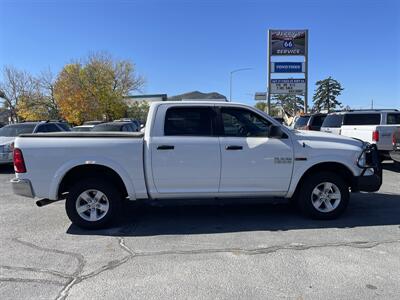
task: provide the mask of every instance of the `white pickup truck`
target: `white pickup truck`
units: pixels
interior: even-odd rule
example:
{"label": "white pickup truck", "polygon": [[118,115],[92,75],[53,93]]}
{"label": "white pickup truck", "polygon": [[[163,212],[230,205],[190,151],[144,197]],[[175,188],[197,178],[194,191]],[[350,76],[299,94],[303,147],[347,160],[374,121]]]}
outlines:
{"label": "white pickup truck", "polygon": [[11,181],[15,193],[23,196],[44,198],[37,202],[39,206],[66,198],[66,211],[72,223],[85,228],[99,228],[107,225],[118,217],[123,200],[154,199],[189,198],[281,197],[295,200],[303,212],[312,218],[328,219],[338,217],[345,209],[349,200],[349,192],[378,190],[382,182],[382,172],[375,147],[356,139],[317,132],[304,132],[288,129],[263,112],[242,104],[197,101],[193,102],[159,102],[151,105],[144,133],[124,133],[80,132],[37,134],[26,134],[16,138],[14,152],[14,166],[17,177]]}
{"label": "white pickup truck", "polygon": [[389,153],[392,149],[392,137],[394,132],[400,128],[400,112],[395,109],[374,109],[369,110],[362,110],[346,111],[329,114],[325,119],[320,131],[329,132],[359,139],[372,144],[376,144],[381,160],[390,159]]}

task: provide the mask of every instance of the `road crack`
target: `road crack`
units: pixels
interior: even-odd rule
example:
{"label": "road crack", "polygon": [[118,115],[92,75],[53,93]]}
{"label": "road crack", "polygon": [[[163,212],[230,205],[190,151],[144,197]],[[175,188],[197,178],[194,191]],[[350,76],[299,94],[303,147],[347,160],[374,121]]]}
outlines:
{"label": "road crack", "polygon": [[302,251],[312,249],[335,247],[349,247],[361,249],[369,249],[384,244],[400,243],[400,239],[376,241],[361,241],[333,243],[307,244],[296,243],[279,245],[267,247],[251,248],[218,248],[204,249],[182,250],[155,251],[143,252],[136,252],[127,246],[123,237],[118,237],[118,244],[121,249],[128,254],[121,259],[109,261],[108,263],[85,275],[82,274],[85,264],[85,260],[81,254],[43,247],[24,241],[15,238],[14,241],[32,248],[44,251],[66,255],[73,257],[78,261],[77,269],[71,274],[64,273],[57,271],[45,269],[24,267],[1,266],[1,268],[18,271],[26,271],[49,274],[61,278],[68,279],[67,283],[52,280],[38,279],[6,278],[0,279],[0,281],[21,282],[32,282],[54,284],[64,286],[57,295],[56,300],[63,300],[67,298],[69,293],[73,286],[83,281],[94,277],[106,271],[112,270],[124,264],[133,258],[169,255],[193,255],[204,254],[227,253],[246,255],[264,255],[286,250]]}

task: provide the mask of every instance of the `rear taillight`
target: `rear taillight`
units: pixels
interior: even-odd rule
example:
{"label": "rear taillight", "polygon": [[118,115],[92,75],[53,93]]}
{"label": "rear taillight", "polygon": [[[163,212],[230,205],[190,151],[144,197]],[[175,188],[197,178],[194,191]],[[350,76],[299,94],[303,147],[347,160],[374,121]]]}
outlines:
{"label": "rear taillight", "polygon": [[14,168],[15,172],[18,173],[26,173],[26,169],[24,160],[22,152],[19,148],[14,148],[13,154]]}
{"label": "rear taillight", "polygon": [[392,138],[392,145],[394,146],[395,145],[397,141],[396,140],[395,133],[393,133]]}
{"label": "rear taillight", "polygon": [[379,131],[375,130],[372,132],[372,141],[378,142],[379,140]]}

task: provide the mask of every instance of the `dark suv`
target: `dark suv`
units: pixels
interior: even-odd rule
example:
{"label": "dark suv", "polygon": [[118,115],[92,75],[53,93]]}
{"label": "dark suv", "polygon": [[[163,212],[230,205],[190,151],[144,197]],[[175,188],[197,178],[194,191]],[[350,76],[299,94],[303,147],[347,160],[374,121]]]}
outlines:
{"label": "dark suv", "polygon": [[294,129],[303,130],[307,130],[320,131],[320,129],[325,118],[326,118],[327,114],[321,113],[316,113],[318,114],[307,115],[303,115],[298,118],[294,126]]}

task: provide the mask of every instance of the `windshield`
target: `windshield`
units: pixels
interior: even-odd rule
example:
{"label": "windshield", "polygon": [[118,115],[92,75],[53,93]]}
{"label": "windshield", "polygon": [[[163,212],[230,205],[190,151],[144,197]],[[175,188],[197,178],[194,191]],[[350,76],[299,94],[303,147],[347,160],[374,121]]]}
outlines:
{"label": "windshield", "polygon": [[21,134],[30,133],[32,133],[36,125],[37,124],[17,124],[13,125],[8,125],[2,128],[0,128],[0,136],[7,137],[15,137]]}
{"label": "windshield", "polygon": [[328,115],[325,119],[322,125],[322,127],[337,128],[341,127],[343,118],[343,115],[339,114],[331,114],[333,115]]}
{"label": "windshield", "polygon": [[302,116],[298,118],[296,122],[294,127],[295,129],[301,127],[306,126],[310,117],[311,116]]}

